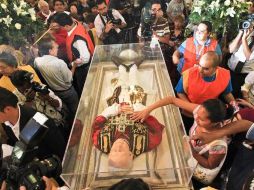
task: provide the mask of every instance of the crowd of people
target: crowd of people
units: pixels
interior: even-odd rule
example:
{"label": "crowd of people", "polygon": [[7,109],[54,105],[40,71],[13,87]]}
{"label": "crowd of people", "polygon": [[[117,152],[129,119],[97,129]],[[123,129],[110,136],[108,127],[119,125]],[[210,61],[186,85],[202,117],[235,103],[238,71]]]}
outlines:
{"label": "crowd of people", "polygon": [[[185,36],[184,32],[188,22],[188,16],[191,8],[189,2],[182,0],[143,0],[137,1],[123,0],[25,0],[36,10],[37,16],[45,25],[45,31],[38,35],[36,47],[17,50],[6,44],[0,44],[0,112],[1,134],[4,144],[11,145],[3,150],[11,153],[12,148],[19,139],[19,134],[29,120],[35,117],[37,112],[43,113],[47,119],[43,124],[49,128],[44,140],[39,145],[37,157],[42,159],[53,154],[63,158],[65,147],[68,140],[72,125],[96,45],[122,44],[127,43],[148,42],[155,38],[158,42],[177,98],[173,96],[166,97],[140,111],[132,110],[131,119],[135,121],[145,121],[151,111],[159,107],[171,104],[180,108],[185,128],[191,138],[190,145],[194,158],[198,164],[193,176],[193,184],[195,189],[210,185],[216,188],[241,189],[246,183],[248,176],[252,174],[254,166],[252,161],[254,157],[253,147],[254,133],[254,64],[254,23],[248,29],[240,30],[236,36],[230,36],[233,40],[222,48],[219,40],[212,37],[213,27],[211,22],[203,20],[193,28],[192,36]],[[129,179],[120,182],[109,189],[127,189],[134,185],[136,189],[150,189],[141,179]],[[212,178],[206,179],[198,174],[202,171],[207,174],[213,173]],[[48,189],[54,189],[49,179],[44,177]],[[247,14],[254,13],[252,4]],[[5,182],[0,189],[5,189]],[[240,136],[235,134],[241,132]]]}

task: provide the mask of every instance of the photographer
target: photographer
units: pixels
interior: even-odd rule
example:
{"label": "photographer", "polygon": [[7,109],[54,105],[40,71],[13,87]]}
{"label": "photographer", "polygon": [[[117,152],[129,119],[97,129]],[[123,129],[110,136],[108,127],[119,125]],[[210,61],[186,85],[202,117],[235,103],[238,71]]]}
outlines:
{"label": "photographer", "polygon": [[[138,30],[138,36],[141,42],[144,41],[151,41],[152,37],[157,39],[160,44],[161,49],[168,69],[170,66],[171,60],[169,42],[170,36],[170,32],[168,22],[163,16],[163,13],[160,0],[153,0],[151,3],[151,7],[149,11],[147,12],[151,12],[151,14],[146,12],[148,7],[145,7],[142,11],[142,15],[141,22],[140,26]],[[149,52],[146,53],[149,54]]]}
{"label": "photographer", "polygon": [[[1,87],[0,90],[0,123],[2,123],[3,128],[7,136],[7,144],[13,147],[19,139],[19,135],[22,130],[26,125],[29,120],[35,116],[37,112],[33,109],[29,107],[18,105],[18,100],[16,96],[11,92],[6,89]],[[59,129],[55,124],[53,120],[48,118],[43,125],[48,127],[48,130],[42,140],[38,145],[38,151],[35,156],[41,159],[54,154],[58,156],[61,160],[64,154],[65,148],[66,143]]]}
{"label": "photographer", "polygon": [[[151,14],[149,19],[150,24],[149,28],[150,27],[152,31],[152,36],[156,37],[160,43],[162,50],[166,50],[168,46],[167,46],[169,41],[170,33],[170,32],[167,19],[166,20],[163,16],[163,12],[161,6],[161,1],[159,0],[153,0],[151,3]],[[141,25],[143,25],[142,22],[138,30],[138,35],[141,41],[146,40],[146,37],[149,37],[144,35],[143,27],[146,27]],[[149,20],[144,18],[148,16],[147,15],[142,15],[144,16],[143,20]]]}
{"label": "photographer", "polygon": [[139,7],[136,7],[138,6],[133,4],[135,4],[134,1],[128,0],[110,0],[109,7],[109,9],[114,9],[120,12],[121,16],[122,15],[126,22],[127,26],[123,29],[122,34],[124,41],[124,43],[136,43],[138,40],[136,35],[138,28],[140,20],[140,12]]}
{"label": "photographer", "polygon": [[233,86],[235,87],[233,93],[238,98],[240,93],[241,95],[241,87],[244,83],[244,80],[248,73],[249,73],[254,70],[254,47],[253,34],[254,36],[253,28],[253,24],[252,24],[248,27],[250,28],[239,30],[239,32],[235,39],[229,44],[229,52],[232,53],[232,54],[229,59],[227,64],[231,71],[232,83]]}
{"label": "photographer", "polygon": [[15,71],[11,76],[11,81],[17,89],[13,92],[18,98],[21,105],[27,105],[44,114],[48,117],[54,120],[54,121],[59,128],[64,132],[64,128],[68,134],[69,129],[66,128],[66,124],[67,124],[65,120],[67,114],[63,109],[62,102],[60,98],[54,94],[54,92],[49,89],[44,85],[39,85],[35,82],[31,82],[33,79],[32,73],[25,71],[19,70],[21,71]]}
{"label": "photographer", "polygon": [[126,22],[128,27],[131,26],[133,21],[131,17],[132,5],[130,0],[110,0],[109,7],[109,9],[114,9],[118,11],[124,18]]}
{"label": "photographer", "polygon": [[109,10],[104,0],[99,0],[96,2],[99,13],[96,17],[94,23],[96,30],[97,35],[99,39],[103,41],[104,44],[119,44],[123,43],[122,37],[121,34],[121,29],[125,27],[127,25],[123,17],[117,10],[113,9],[114,10]]}

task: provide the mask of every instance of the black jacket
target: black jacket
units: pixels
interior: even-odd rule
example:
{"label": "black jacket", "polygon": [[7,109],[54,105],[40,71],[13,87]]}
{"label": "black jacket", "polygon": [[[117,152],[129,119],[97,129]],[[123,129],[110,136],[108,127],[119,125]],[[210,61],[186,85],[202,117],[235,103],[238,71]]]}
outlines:
{"label": "black jacket", "polygon": [[[49,129],[48,130],[44,137],[39,144],[39,148],[36,156],[40,159],[42,159],[46,157],[50,157],[53,153],[54,154],[58,156],[62,159],[64,154],[66,143],[63,136],[58,127],[57,127],[52,119],[48,119],[45,124]],[[20,132],[24,128],[27,122],[35,115],[36,112],[37,111],[29,107],[24,106],[20,106]],[[12,146],[16,145],[15,144],[18,140],[10,127],[3,124],[3,128],[5,131],[7,135],[7,143]]]}

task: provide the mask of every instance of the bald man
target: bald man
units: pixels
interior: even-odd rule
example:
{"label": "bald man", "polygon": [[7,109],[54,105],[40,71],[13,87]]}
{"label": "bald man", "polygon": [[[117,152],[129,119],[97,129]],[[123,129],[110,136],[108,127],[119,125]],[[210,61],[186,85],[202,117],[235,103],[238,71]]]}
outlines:
{"label": "bald man", "polygon": [[189,69],[184,72],[183,73],[175,89],[179,98],[193,103],[200,104],[209,99],[218,98],[222,94],[228,103],[235,100],[232,94],[231,95],[232,88],[230,76],[230,72],[223,68],[219,67],[220,59],[216,52],[209,51],[203,55],[200,60],[199,65]]}

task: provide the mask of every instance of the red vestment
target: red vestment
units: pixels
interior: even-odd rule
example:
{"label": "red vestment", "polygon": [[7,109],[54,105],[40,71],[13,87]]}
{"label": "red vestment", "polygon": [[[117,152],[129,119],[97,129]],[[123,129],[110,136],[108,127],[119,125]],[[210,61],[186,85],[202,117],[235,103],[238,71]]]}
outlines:
{"label": "red vestment", "polygon": [[[149,116],[143,123],[135,122],[135,126],[127,126],[124,132],[119,131],[116,126],[109,126],[108,121],[109,120],[102,116],[97,116],[93,124],[93,132],[92,137],[94,146],[105,153],[109,153],[111,148],[113,144],[117,139],[121,138],[125,139],[129,143],[130,149],[136,157],[142,153],[142,152],[146,152],[151,150],[157,147],[160,143],[162,139],[162,131],[165,126],[158,122],[158,120],[152,116]],[[141,131],[139,127],[143,128],[144,126],[145,130]],[[141,138],[141,141],[136,140]],[[137,126],[137,128],[134,127]]]}

